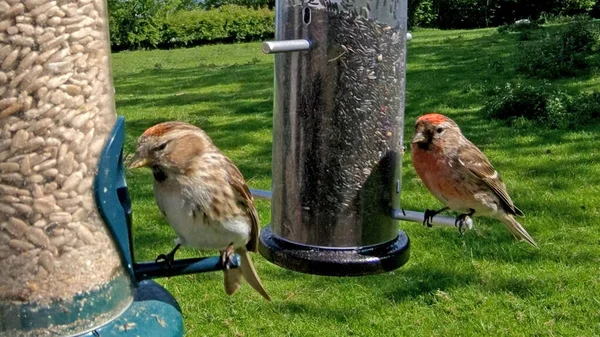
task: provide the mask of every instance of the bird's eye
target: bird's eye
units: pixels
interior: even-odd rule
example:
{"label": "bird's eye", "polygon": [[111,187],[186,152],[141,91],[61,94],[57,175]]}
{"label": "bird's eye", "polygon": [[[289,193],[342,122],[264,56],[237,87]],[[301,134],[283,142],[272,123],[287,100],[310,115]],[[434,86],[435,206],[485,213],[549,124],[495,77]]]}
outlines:
{"label": "bird's eye", "polygon": [[161,151],[165,149],[167,145],[167,142],[163,143],[156,148],[157,151]]}
{"label": "bird's eye", "polygon": [[436,129],[436,133],[440,134],[441,133],[445,130],[441,127],[439,127]]}

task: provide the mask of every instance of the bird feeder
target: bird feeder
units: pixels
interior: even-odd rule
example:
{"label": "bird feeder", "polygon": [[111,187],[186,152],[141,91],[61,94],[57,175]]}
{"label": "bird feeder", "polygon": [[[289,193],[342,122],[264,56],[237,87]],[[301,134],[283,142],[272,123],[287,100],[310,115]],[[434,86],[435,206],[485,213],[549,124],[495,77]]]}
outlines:
{"label": "bird feeder", "polygon": [[169,293],[149,278],[222,269],[218,257],[176,261],[169,270],[156,263],[134,263],[131,241],[131,211],[123,171],[124,122],[116,116],[111,75],[106,0],[53,1],[0,1],[0,304],[0,336],[183,336],[183,323],[178,304]]}
{"label": "bird feeder", "polygon": [[402,149],[403,140],[407,6],[406,0],[277,1],[276,5],[276,40],[263,43],[263,52],[275,54],[275,84],[272,176],[272,224],[262,231],[260,251],[265,258],[282,267],[311,274],[352,276],[379,273],[395,269],[405,264],[409,256],[409,238],[399,229],[399,221],[391,215],[400,208]]}

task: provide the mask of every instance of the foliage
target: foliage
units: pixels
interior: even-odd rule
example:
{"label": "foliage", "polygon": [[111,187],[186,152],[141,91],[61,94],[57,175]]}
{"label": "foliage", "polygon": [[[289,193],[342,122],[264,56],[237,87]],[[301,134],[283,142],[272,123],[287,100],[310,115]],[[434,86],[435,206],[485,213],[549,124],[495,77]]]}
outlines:
{"label": "foliage", "polygon": [[113,50],[133,49],[166,48],[195,44],[208,41],[244,41],[268,37],[273,35],[274,29],[274,11],[264,8],[258,8],[254,9],[236,5],[225,5],[208,10],[203,10],[195,0],[108,0],[109,20],[111,39],[111,46]]}
{"label": "foliage", "polygon": [[491,92],[492,98],[488,100],[482,110],[488,117],[503,120],[513,120],[520,117],[544,123],[548,123],[555,126],[561,123],[559,120],[566,112],[564,100],[561,94],[550,90],[548,84],[540,86],[524,85],[520,83],[512,83],[508,82],[502,87],[495,87]]}
{"label": "foliage", "polygon": [[275,0],[205,0],[201,3],[204,9],[211,9],[220,7],[226,5],[235,5],[242,6],[255,9],[260,8],[266,7],[272,10],[275,6]]}
{"label": "foliage", "polygon": [[572,76],[589,67],[588,57],[595,49],[598,43],[598,26],[585,20],[578,20],[574,22],[566,25],[553,34],[546,34],[539,40],[529,41],[520,43],[517,50],[517,69],[526,75],[547,78],[555,78],[567,76]]}
{"label": "foliage", "polygon": [[194,0],[108,0],[109,22],[111,45],[113,50],[148,48],[153,48],[159,46],[163,41],[163,28],[164,20],[170,15],[176,11],[181,10],[188,10],[197,6]]}
{"label": "foliage", "polygon": [[600,91],[589,92],[581,93],[574,99],[570,102],[569,109],[570,113],[574,118],[571,123],[575,123],[578,125],[583,125],[589,123],[596,122],[600,120]]}
{"label": "foliage", "polygon": [[556,2],[558,4],[557,8],[557,12],[556,14],[569,16],[574,15],[585,13],[589,13],[595,5],[596,0],[560,0]]}
{"label": "foliage", "polygon": [[513,23],[507,24],[502,25],[497,28],[498,32],[502,33],[505,32],[525,32],[531,30],[540,29],[540,24],[536,21],[532,21],[527,19],[523,19],[517,21]]}
{"label": "foliage", "polygon": [[525,19],[536,20],[541,17],[551,18],[557,16],[572,16],[580,14],[588,14],[598,11],[599,5],[595,4],[596,0],[561,0],[539,1],[510,0],[412,0],[409,3],[409,21],[413,26],[432,27],[446,29],[488,27],[514,23],[516,20]]}
{"label": "foliage", "polygon": [[165,21],[166,30],[165,35],[168,36],[168,43],[175,45],[194,45],[202,42],[211,41],[244,41],[260,39],[264,39],[274,34],[274,12],[266,8],[258,9],[250,9],[245,7],[234,5],[225,5],[216,9],[206,10],[180,11],[175,13]]}
{"label": "foliage", "polygon": [[416,27],[429,27],[433,26],[436,21],[437,17],[437,12],[434,11],[434,0],[409,0],[408,7],[408,24],[409,28]]}
{"label": "foliage", "polygon": [[537,122],[537,125],[549,127],[558,127],[567,126],[575,128],[587,123],[600,121],[600,90],[588,93],[581,93],[575,96],[571,96],[559,90],[554,90],[548,82],[538,86],[507,82],[503,87],[496,87],[491,90],[492,97],[486,102],[482,110],[488,117],[513,122],[521,118]]}

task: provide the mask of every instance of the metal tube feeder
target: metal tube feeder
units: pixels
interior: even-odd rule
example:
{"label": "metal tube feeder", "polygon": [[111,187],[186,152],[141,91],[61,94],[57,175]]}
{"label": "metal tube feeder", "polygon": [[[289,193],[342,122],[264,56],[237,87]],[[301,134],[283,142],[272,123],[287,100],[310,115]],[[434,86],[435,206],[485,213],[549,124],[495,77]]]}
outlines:
{"label": "metal tube feeder", "polygon": [[278,0],[276,6],[276,41],[265,42],[262,51],[275,54],[275,85],[272,176],[272,223],[261,231],[259,251],[268,260],[282,267],[301,272],[323,275],[354,276],[382,273],[401,267],[409,259],[409,240],[405,233],[398,230],[399,222],[391,216],[392,210],[400,208],[404,102],[406,35],[406,0],[385,1],[371,0],[317,1]]}

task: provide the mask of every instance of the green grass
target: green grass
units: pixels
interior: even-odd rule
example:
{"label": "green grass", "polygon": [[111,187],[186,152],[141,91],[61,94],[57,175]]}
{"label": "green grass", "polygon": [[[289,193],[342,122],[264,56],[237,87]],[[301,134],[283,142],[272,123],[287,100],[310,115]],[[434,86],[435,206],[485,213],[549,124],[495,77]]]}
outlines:
{"label": "green grass", "polygon": [[[416,30],[408,49],[406,124],[405,139],[410,139],[415,117],[429,111],[440,111],[454,118],[466,135],[485,152],[504,178],[515,203],[527,214],[522,222],[539,244],[539,251],[514,241],[500,222],[476,217],[476,229],[460,236],[454,228],[425,228],[415,223],[400,224],[412,241],[411,260],[403,267],[387,274],[355,278],[322,277],[296,273],[275,266],[256,254],[252,258],[274,302],[268,304],[246,284],[232,298],[224,295],[221,273],[181,276],[158,280],[174,295],[182,306],[187,336],[497,336],[598,336],[600,332],[600,141],[598,126],[584,126],[578,131],[550,130],[526,123],[511,127],[477,113],[486,100],[486,87],[502,85],[515,76],[512,56],[517,40],[517,34],[498,34],[495,29],[464,31]],[[112,55],[118,113],[126,117],[127,137],[126,152],[132,152],[137,138],[145,128],[162,121],[176,119],[191,122],[205,129],[217,145],[237,163],[252,187],[270,189],[273,72],[273,57],[261,54],[258,42],[167,51],[124,52]],[[135,251],[139,260],[150,260],[171,249],[174,235],[161,216],[153,201],[150,172],[136,172],[126,175],[133,200]],[[404,208],[422,211],[440,206],[415,176],[408,152],[404,159],[402,200]],[[599,75],[596,69],[589,76],[555,81],[556,86],[575,94],[583,90],[600,89]],[[262,225],[270,223],[269,202],[257,201]],[[199,255],[196,250],[182,249],[178,258]]]}

